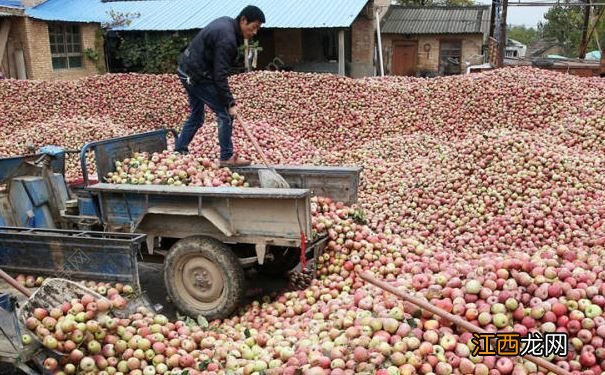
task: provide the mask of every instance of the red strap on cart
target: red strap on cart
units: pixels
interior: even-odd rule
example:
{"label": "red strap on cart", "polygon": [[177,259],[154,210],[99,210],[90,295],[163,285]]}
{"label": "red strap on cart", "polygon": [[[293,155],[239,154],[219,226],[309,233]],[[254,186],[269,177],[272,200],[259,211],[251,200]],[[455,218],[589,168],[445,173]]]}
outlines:
{"label": "red strap on cart", "polygon": [[305,269],[306,267],[307,260],[306,259],[306,238],[304,232],[301,232],[301,256],[300,254],[302,268]]}

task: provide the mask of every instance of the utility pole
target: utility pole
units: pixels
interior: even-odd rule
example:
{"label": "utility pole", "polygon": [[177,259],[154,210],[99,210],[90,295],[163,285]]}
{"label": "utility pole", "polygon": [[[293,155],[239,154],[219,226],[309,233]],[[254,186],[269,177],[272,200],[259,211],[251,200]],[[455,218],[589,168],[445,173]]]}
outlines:
{"label": "utility pole", "polygon": [[490,24],[489,38],[490,37],[494,37],[495,27],[496,9],[498,2],[498,0],[492,0],[491,5]]}
{"label": "utility pole", "polygon": [[590,23],[591,8],[592,8],[591,4],[591,0],[586,0],[587,4],[584,10],[584,20],[582,32],[582,37],[579,52],[579,58],[583,59],[585,58],[588,42],[588,31]]}
{"label": "utility pole", "polygon": [[499,52],[498,61],[498,67],[504,67],[504,61],[506,45],[507,14],[508,0],[503,0],[502,9],[502,16],[500,28]]}

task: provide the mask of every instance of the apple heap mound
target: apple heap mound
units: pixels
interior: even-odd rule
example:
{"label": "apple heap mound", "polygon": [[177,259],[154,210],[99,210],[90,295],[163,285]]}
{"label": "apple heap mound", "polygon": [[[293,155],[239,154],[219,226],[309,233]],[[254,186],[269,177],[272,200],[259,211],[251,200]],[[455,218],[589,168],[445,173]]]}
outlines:
{"label": "apple heap mound", "polygon": [[[63,117],[43,118],[27,126],[14,128],[14,131],[9,131],[8,126],[0,132],[7,130],[0,141],[0,156],[12,156],[37,152],[41,147],[49,145],[59,146],[67,150],[77,150],[89,142],[118,137],[128,134],[128,127],[114,123],[108,117],[89,118],[79,116]],[[77,179],[82,174],[80,166],[79,155],[68,155],[66,157],[66,178],[70,181]],[[87,167],[90,174],[94,174],[96,170],[91,152],[87,157]]]}
{"label": "apple heap mound", "polygon": [[[144,307],[140,307],[137,312],[126,318],[113,317],[111,309],[124,309],[126,301],[118,294],[112,294],[108,298],[96,299],[89,294],[48,310],[41,308],[34,309],[31,316],[27,318],[25,325],[41,342],[44,347],[57,353],[45,359],[43,365],[46,370],[54,374],[164,374],[173,369],[179,373],[189,370],[196,371],[195,364],[200,362],[200,356],[204,355],[199,344],[205,335],[199,326],[190,328],[182,320],[171,324],[165,316],[148,312]],[[29,346],[32,342],[32,336],[27,333],[22,336],[22,343]]]}
{"label": "apple heap mound", "polygon": [[237,187],[248,187],[249,183],[244,181],[244,177],[225,168],[221,168],[217,163],[207,158],[195,157],[191,154],[185,155],[170,152],[166,150],[160,153],[136,153],[130,158],[115,162],[115,170],[105,177],[105,181],[117,184],[123,184],[190,186],[218,187],[222,186]]}
{"label": "apple heap mound", "polygon": [[[356,80],[321,74],[255,72],[230,78],[242,113],[273,157],[272,161],[286,164],[359,165],[364,167],[359,196],[361,211],[318,196],[313,203],[313,231],[329,235],[328,247],[320,259],[318,278],[305,290],[289,292],[245,306],[236,316],[200,329],[199,352],[189,373],[294,374],[300,369],[307,374],[547,374],[523,359],[472,356],[469,333],[362,282],[355,272],[366,270],[487,330],[569,334],[568,355],[549,354],[547,359],[577,375],[601,374],[605,369],[604,260],[605,256],[605,81],[597,78],[583,78],[530,68],[514,68],[464,76],[429,79],[387,77]],[[32,130],[43,118],[83,116],[91,120],[106,117],[133,133],[168,126],[178,127],[187,116],[186,96],[174,75],[152,76],[129,74],[101,76],[73,82],[0,82],[0,132],[11,133],[18,127]],[[215,158],[217,150],[214,117],[210,114],[191,148],[193,158]],[[242,155],[260,161],[236,121],[233,142]],[[156,368],[134,368],[134,373],[164,370]],[[12,145],[5,145],[2,153],[13,154]],[[108,365],[106,373],[122,372]],[[118,362],[129,359],[115,355]]]}
{"label": "apple heap mound", "polygon": [[[121,295],[125,297],[129,297],[135,293],[134,289],[131,285],[120,283],[98,282],[90,280],[82,280],[78,282],[83,286],[103,296]],[[30,288],[36,288],[41,286],[46,279],[44,276],[38,276],[22,274],[19,274],[14,277],[16,281],[23,286]]]}

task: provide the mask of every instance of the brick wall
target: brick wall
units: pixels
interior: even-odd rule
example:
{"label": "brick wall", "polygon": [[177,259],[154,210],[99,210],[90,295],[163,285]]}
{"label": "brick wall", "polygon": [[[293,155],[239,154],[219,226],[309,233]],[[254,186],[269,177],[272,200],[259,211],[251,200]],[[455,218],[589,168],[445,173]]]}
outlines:
{"label": "brick wall", "polygon": [[482,35],[476,35],[455,36],[448,37],[424,35],[414,36],[408,39],[401,35],[395,35],[383,34],[382,38],[383,50],[383,57],[385,64],[385,74],[391,74],[392,50],[393,40],[414,40],[418,41],[418,55],[416,69],[418,73],[424,71],[437,73],[439,70],[439,60],[440,40],[445,39],[455,39],[462,40],[462,64],[461,68],[464,72],[465,67],[464,62],[469,61],[475,62],[478,54],[480,56],[482,49]]}
{"label": "brick wall", "polygon": [[[439,66],[439,57],[440,40],[434,37],[428,36],[423,37],[418,37],[418,57],[417,72],[438,72]],[[427,52],[425,48],[429,50]]]}
{"label": "brick wall", "polygon": [[482,52],[483,39],[481,35],[473,35],[469,36],[466,36],[462,44],[462,62],[463,64],[462,69],[466,69],[464,62],[468,62],[472,64],[480,64],[483,62],[479,56]]}
{"label": "brick wall", "polygon": [[291,65],[299,63],[302,58],[302,29],[275,29],[273,34],[275,46],[275,55],[284,61],[285,64]]}
{"label": "brick wall", "polygon": [[355,78],[360,77],[373,75],[374,71],[374,46],[375,42],[374,35],[375,30],[374,19],[369,19],[362,14],[361,13],[352,25],[351,35],[352,41],[351,72],[351,77]]}
{"label": "brick wall", "polygon": [[11,25],[8,40],[3,67],[8,70],[3,73],[12,78],[17,78],[17,67],[16,63],[15,52],[21,50],[25,52],[27,44],[25,38],[25,17],[10,17]]}
{"label": "brick wall", "polygon": [[[28,79],[51,80],[76,79],[91,75],[98,74],[95,63],[83,55],[83,65],[81,68],[53,70],[52,64],[48,28],[48,24],[45,22],[28,18],[24,18],[20,28],[21,38],[22,42],[23,40]],[[95,44],[96,32],[99,26],[96,24],[80,24],[81,46],[83,52],[87,48],[96,49]],[[103,58],[102,51],[98,51],[102,60]]]}

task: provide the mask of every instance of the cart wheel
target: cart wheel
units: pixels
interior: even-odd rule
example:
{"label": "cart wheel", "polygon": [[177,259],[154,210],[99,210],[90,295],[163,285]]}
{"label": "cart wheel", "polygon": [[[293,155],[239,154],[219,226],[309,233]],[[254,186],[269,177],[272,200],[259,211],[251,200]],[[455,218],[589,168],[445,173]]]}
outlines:
{"label": "cart wheel", "polygon": [[263,265],[257,265],[257,270],[264,275],[275,276],[285,276],[287,272],[296,267],[300,261],[300,249],[293,247],[273,247],[270,252],[274,255],[274,259],[270,261],[265,261]]}
{"label": "cart wheel", "polygon": [[227,245],[215,239],[206,237],[196,236],[179,240],[171,248],[165,260],[164,267],[164,277],[168,295],[173,302],[180,311],[194,318],[201,314],[209,321],[228,317],[239,305],[245,291],[245,275],[238,258]]}

